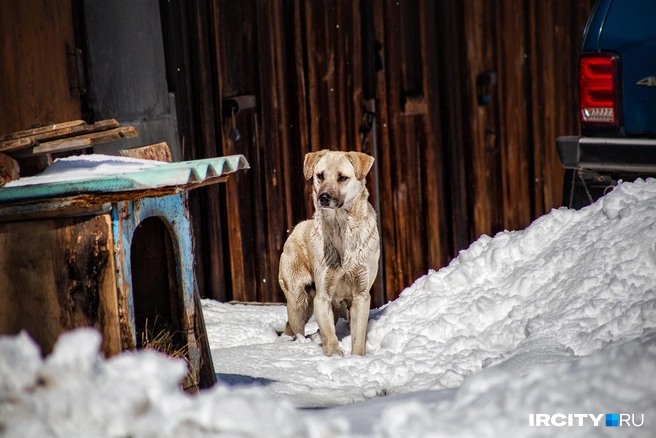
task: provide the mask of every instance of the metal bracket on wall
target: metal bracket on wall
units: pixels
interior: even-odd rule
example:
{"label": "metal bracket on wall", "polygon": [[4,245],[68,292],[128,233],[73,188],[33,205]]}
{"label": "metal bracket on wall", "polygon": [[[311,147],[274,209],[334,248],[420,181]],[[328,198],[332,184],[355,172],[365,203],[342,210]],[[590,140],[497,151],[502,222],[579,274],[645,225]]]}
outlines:
{"label": "metal bracket on wall", "polygon": [[230,118],[234,115],[237,115],[241,110],[245,109],[254,108],[256,105],[256,97],[253,95],[243,95],[237,96],[222,99],[222,115],[224,119]]}
{"label": "metal bracket on wall", "polygon": [[86,93],[86,86],[84,66],[84,55],[81,49],[77,48],[72,48],[67,42],[66,47],[66,52],[68,56],[75,58],[75,72],[76,76],[75,81],[78,86],[70,87],[70,91],[77,90],[80,96],[84,96]]}
{"label": "metal bracket on wall", "polygon": [[229,98],[222,99],[222,114],[224,122],[227,117],[231,122],[231,127],[227,137],[233,142],[238,141],[241,137],[236,122],[236,115],[243,109],[254,108],[256,105],[256,99],[254,95],[244,95],[240,96],[236,96]]}
{"label": "metal bracket on wall", "polygon": [[491,87],[497,84],[497,73],[493,71],[489,71],[482,73],[478,74],[476,80],[478,106],[486,106],[491,104],[492,100],[492,94]]}

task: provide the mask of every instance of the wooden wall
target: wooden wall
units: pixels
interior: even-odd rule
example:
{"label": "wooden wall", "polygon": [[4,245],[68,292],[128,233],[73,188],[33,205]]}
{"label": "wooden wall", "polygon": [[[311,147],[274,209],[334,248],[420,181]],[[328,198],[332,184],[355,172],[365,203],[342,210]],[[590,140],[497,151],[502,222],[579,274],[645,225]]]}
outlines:
{"label": "wooden wall", "polygon": [[[293,225],[311,215],[310,185],[302,178],[302,163],[305,153],[323,148],[364,151],[377,157],[368,181],[371,199],[379,214],[383,248],[380,275],[372,293],[375,307],[394,298],[418,277],[444,265],[483,233],[491,235],[504,229],[519,229],[560,203],[563,173],[555,149],[555,137],[578,132],[576,111],[578,43],[593,0],[505,0],[501,1],[473,0],[243,0],[159,0],[168,87],[175,95],[183,160],[240,153],[246,155],[252,170],[236,174],[227,184],[199,189],[190,193],[190,207],[196,239],[196,270],[201,294],[221,300],[284,301],[277,281],[278,257]],[[13,2],[0,0],[0,60],[0,133],[26,128],[32,124],[80,118],[82,113],[73,56],[68,55],[82,31],[79,0]],[[224,100],[238,95],[254,95],[256,106],[239,112],[234,119],[223,114]],[[483,88],[478,81],[490,71],[497,81]],[[242,136],[237,142],[227,138],[233,123]]]}
{"label": "wooden wall", "polygon": [[77,85],[77,74],[74,54],[75,46],[73,27],[73,12],[71,0],[54,0],[50,1],[28,0],[20,1],[0,0],[0,135],[26,129],[33,125],[57,123],[81,118],[81,106]]}
{"label": "wooden wall", "polygon": [[506,229],[521,229],[537,217],[560,205],[563,171],[554,145],[557,136],[577,133],[579,129],[576,109],[578,100],[578,43],[593,2],[507,0],[503,2],[490,2],[483,0],[469,0],[462,3],[463,30],[468,37],[464,53],[467,90],[475,90],[477,73],[489,71],[497,72],[498,83],[490,88],[492,100],[489,106],[479,106],[474,92],[464,96],[467,142],[471,147],[470,175],[473,237]]}
{"label": "wooden wall", "polygon": [[[394,298],[418,277],[444,265],[482,234],[526,227],[533,219],[559,204],[563,173],[555,151],[555,137],[578,132],[576,109],[577,47],[592,1],[487,0],[337,0],[313,1],[293,0],[201,1],[161,0],[169,87],[177,96],[179,128],[185,159],[241,153],[250,161],[251,171],[237,175],[224,187],[203,189],[191,197],[196,239],[199,283],[203,294],[222,300],[283,301],[277,282],[278,258],[285,239],[294,224],[312,214],[308,184],[303,180],[301,168],[304,153],[318,149],[361,150],[376,156],[375,166],[367,181],[379,215],[383,247],[381,271],[372,295],[375,307]],[[222,115],[223,99],[241,95],[255,95],[257,106],[240,112],[234,119],[242,138],[235,143],[227,138],[233,120]],[[477,84],[480,73],[493,72],[497,82],[483,88]],[[375,111],[374,129],[367,133],[366,115]],[[479,104],[480,93],[489,96],[489,103]]]}

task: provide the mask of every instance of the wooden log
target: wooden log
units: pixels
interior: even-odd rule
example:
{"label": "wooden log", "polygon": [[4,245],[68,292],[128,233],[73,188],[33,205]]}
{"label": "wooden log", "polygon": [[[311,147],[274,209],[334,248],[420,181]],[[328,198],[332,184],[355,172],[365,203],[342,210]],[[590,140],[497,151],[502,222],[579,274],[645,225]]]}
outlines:
{"label": "wooden log", "polygon": [[170,150],[166,142],[163,142],[139,147],[127,149],[118,150],[120,156],[158,161],[170,163],[172,162],[172,158]]}
{"label": "wooden log", "polygon": [[44,155],[32,156],[24,158],[18,158],[17,160],[20,166],[20,172],[22,178],[36,175],[44,171],[48,167],[53,163],[53,157],[49,154]]}
{"label": "wooden log", "polygon": [[17,161],[8,156],[4,154],[0,153],[0,187],[4,186],[8,182],[13,181],[19,179],[20,166]]}
{"label": "wooden log", "polygon": [[127,126],[104,131],[96,132],[75,137],[46,142],[39,145],[17,151],[11,154],[15,158],[22,158],[30,156],[47,154],[87,148],[99,144],[120,140],[126,138],[136,137],[138,134],[137,130],[131,126]]}

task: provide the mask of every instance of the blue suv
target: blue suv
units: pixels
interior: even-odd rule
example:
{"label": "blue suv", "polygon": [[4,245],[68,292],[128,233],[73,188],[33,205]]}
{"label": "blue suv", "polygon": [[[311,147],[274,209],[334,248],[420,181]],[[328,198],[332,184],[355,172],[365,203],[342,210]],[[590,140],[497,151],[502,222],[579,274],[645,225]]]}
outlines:
{"label": "blue suv", "polygon": [[566,169],[563,193],[563,204],[573,208],[580,208],[593,202],[614,186],[619,179],[630,181],[639,177],[656,176],[656,0],[597,0],[590,15],[582,38],[579,71],[579,83],[581,136],[559,137],[556,142],[561,163]]}

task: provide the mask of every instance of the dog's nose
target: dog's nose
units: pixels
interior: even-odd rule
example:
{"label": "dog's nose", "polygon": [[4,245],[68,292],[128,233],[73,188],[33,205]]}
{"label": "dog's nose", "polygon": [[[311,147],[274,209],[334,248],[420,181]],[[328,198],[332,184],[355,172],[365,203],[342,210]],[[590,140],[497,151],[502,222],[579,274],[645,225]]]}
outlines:
{"label": "dog's nose", "polygon": [[328,207],[330,203],[331,198],[329,194],[327,193],[322,193],[321,195],[320,193],[318,200],[319,200],[319,204],[323,207]]}

